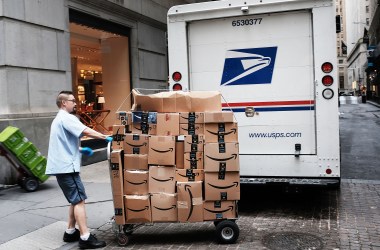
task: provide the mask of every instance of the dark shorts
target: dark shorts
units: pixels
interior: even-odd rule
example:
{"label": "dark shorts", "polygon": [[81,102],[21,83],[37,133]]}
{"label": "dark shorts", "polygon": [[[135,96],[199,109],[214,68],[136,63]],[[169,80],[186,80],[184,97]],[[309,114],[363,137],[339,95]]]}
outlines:
{"label": "dark shorts", "polygon": [[81,201],[83,201],[88,198],[87,197],[84,186],[79,175],[79,173],[70,173],[66,174],[57,174],[56,177],[57,180],[59,185],[63,192],[68,202],[72,204],[73,205],[75,205]]}

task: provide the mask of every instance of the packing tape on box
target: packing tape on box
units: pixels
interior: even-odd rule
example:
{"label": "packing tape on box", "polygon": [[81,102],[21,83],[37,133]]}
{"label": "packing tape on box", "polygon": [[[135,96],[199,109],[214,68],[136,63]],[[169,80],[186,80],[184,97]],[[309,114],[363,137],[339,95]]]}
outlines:
{"label": "packing tape on box", "polygon": [[178,209],[182,208],[187,209],[189,208],[188,203],[187,201],[179,201],[177,202],[178,208]]}
{"label": "packing tape on box", "polygon": [[203,202],[202,197],[197,197],[199,198],[193,198],[192,201],[193,204],[191,205],[199,205],[203,204]]}

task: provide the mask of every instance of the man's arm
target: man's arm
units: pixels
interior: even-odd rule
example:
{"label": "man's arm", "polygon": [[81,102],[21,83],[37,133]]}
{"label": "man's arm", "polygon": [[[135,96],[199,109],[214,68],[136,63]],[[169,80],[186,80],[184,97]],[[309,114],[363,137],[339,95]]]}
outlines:
{"label": "man's arm", "polygon": [[83,135],[93,138],[101,139],[105,139],[109,136],[104,134],[103,134],[96,131],[88,127],[86,127],[82,133]]}

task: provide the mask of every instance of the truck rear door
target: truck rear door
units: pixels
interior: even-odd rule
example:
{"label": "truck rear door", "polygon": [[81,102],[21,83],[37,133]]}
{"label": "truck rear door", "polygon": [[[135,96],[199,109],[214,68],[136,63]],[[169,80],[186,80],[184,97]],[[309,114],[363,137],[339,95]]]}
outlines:
{"label": "truck rear door", "polygon": [[311,11],[296,11],[291,12],[264,14],[195,21],[188,23],[188,40],[190,83],[190,90],[220,90],[224,99],[226,109],[232,109],[239,124],[240,154],[261,155],[282,155],[295,154],[295,148],[297,144],[301,146],[301,154],[311,155],[316,153],[315,102],[313,50]]}

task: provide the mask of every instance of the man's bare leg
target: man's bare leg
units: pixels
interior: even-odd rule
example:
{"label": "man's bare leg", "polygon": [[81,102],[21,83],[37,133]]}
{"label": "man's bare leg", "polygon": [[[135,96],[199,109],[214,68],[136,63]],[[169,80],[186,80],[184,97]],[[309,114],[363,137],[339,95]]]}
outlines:
{"label": "man's bare leg", "polygon": [[76,220],[74,214],[74,206],[72,205],[70,205],[69,210],[69,216],[68,223],[68,227],[67,227],[68,229],[75,228],[76,222]]}
{"label": "man's bare leg", "polygon": [[86,216],[85,205],[85,201],[80,201],[80,202],[73,206],[73,210],[75,218],[76,221],[79,227],[80,232],[81,236],[85,235],[85,234],[89,233],[88,226],[87,228]]}

